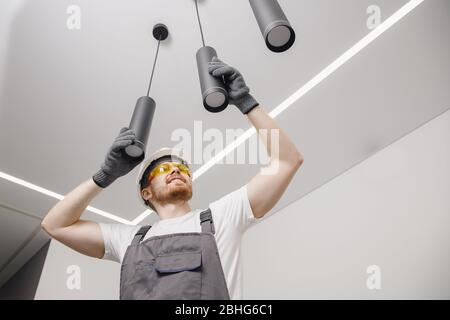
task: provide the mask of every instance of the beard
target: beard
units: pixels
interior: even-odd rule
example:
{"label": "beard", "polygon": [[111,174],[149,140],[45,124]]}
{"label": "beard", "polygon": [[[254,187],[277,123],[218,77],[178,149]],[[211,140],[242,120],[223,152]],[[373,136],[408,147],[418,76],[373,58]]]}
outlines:
{"label": "beard", "polygon": [[167,184],[162,187],[158,188],[151,188],[152,194],[153,192],[154,197],[153,201],[159,203],[157,204],[163,205],[169,203],[173,203],[181,201],[189,201],[192,197],[192,186],[185,183],[180,183],[174,182],[176,183],[171,183]]}

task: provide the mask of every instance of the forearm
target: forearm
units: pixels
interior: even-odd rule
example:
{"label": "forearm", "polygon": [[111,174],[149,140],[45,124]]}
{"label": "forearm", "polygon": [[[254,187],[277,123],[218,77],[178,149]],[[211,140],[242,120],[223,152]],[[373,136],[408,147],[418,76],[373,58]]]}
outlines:
{"label": "forearm", "polygon": [[69,193],[52,208],[46,215],[41,224],[44,229],[49,233],[53,230],[69,226],[78,221],[79,221],[80,217],[86,208],[96,195],[100,193],[103,189],[96,185],[92,179],[89,179],[81,184]]}
{"label": "forearm", "polygon": [[[271,162],[278,160],[282,163],[297,165],[301,165],[303,161],[303,157],[294,144],[283,130],[278,125],[274,119],[260,106],[257,106],[250,111],[247,115],[248,118],[257,131],[265,146]],[[278,134],[272,134],[272,130],[278,131]],[[272,137],[278,139],[273,140]]]}

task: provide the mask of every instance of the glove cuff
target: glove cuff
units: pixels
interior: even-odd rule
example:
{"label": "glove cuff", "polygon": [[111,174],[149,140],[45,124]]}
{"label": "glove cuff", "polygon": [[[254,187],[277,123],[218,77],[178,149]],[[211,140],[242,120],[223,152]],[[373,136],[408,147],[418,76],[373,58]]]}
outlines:
{"label": "glove cuff", "polygon": [[104,172],[101,168],[99,171],[92,176],[93,181],[100,187],[102,188],[106,188],[107,187],[117,179],[117,177],[112,177]]}
{"label": "glove cuff", "polygon": [[247,114],[254,108],[260,104],[254,99],[252,95],[248,94],[240,98],[235,101],[235,104],[243,114]]}

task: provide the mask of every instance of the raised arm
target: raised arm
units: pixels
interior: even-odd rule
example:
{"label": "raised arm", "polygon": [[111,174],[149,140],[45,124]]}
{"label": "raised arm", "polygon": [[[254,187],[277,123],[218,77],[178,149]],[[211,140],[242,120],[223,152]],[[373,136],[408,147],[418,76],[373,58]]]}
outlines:
{"label": "raised arm", "polygon": [[143,160],[143,156],[139,158],[130,158],[123,154],[122,150],[135,141],[135,135],[133,131],[124,126],[108,151],[104,162],[98,172],[93,175],[92,179],[87,180],[69,193],[50,210],[42,221],[41,226],[50,236],[73,249],[83,254],[101,259],[104,255],[104,242],[100,228],[97,222],[84,220],[81,220],[80,217],[94,197],[118,178],[128,173]]}
{"label": "raised arm", "polygon": [[249,200],[253,213],[256,218],[261,218],[278,202],[297,171],[303,162],[303,157],[289,138],[285,133],[277,124],[274,119],[270,117],[249,92],[250,91],[239,71],[220,60],[216,57],[210,62],[208,70],[213,76],[224,79],[227,86],[230,103],[234,105],[245,115],[247,115],[249,120],[255,128],[262,139],[264,143],[268,153],[270,161],[268,166],[261,169],[260,172],[251,179],[247,186],[247,191]]}
{"label": "raised arm", "polygon": [[93,180],[89,179],[81,184],[69,193],[48,212],[41,224],[42,228],[53,238],[59,241],[69,247],[83,254],[94,257],[102,258],[104,254],[104,246],[103,239],[99,225],[93,221],[81,220],[80,217],[94,197],[102,191],[102,188],[95,184]]}
{"label": "raised arm", "polygon": [[275,206],[285,191],[297,171],[303,163],[303,156],[297,149],[285,132],[278,126],[274,119],[267,114],[264,109],[259,106],[254,108],[247,114],[248,118],[259,134],[266,147],[270,160],[268,166],[261,169],[249,182],[247,188],[248,197],[254,214],[256,218],[262,217],[271,209]]}

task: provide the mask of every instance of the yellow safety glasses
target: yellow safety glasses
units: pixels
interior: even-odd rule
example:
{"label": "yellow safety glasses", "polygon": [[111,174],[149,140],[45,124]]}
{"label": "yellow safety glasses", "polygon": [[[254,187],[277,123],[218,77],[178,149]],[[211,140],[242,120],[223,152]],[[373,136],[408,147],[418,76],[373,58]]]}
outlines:
{"label": "yellow safety glasses", "polygon": [[150,173],[148,182],[149,182],[156,176],[163,174],[170,173],[172,169],[172,167],[175,167],[179,169],[181,173],[183,173],[189,176],[191,176],[191,174],[190,170],[186,165],[179,163],[170,162],[166,162],[156,166]]}

